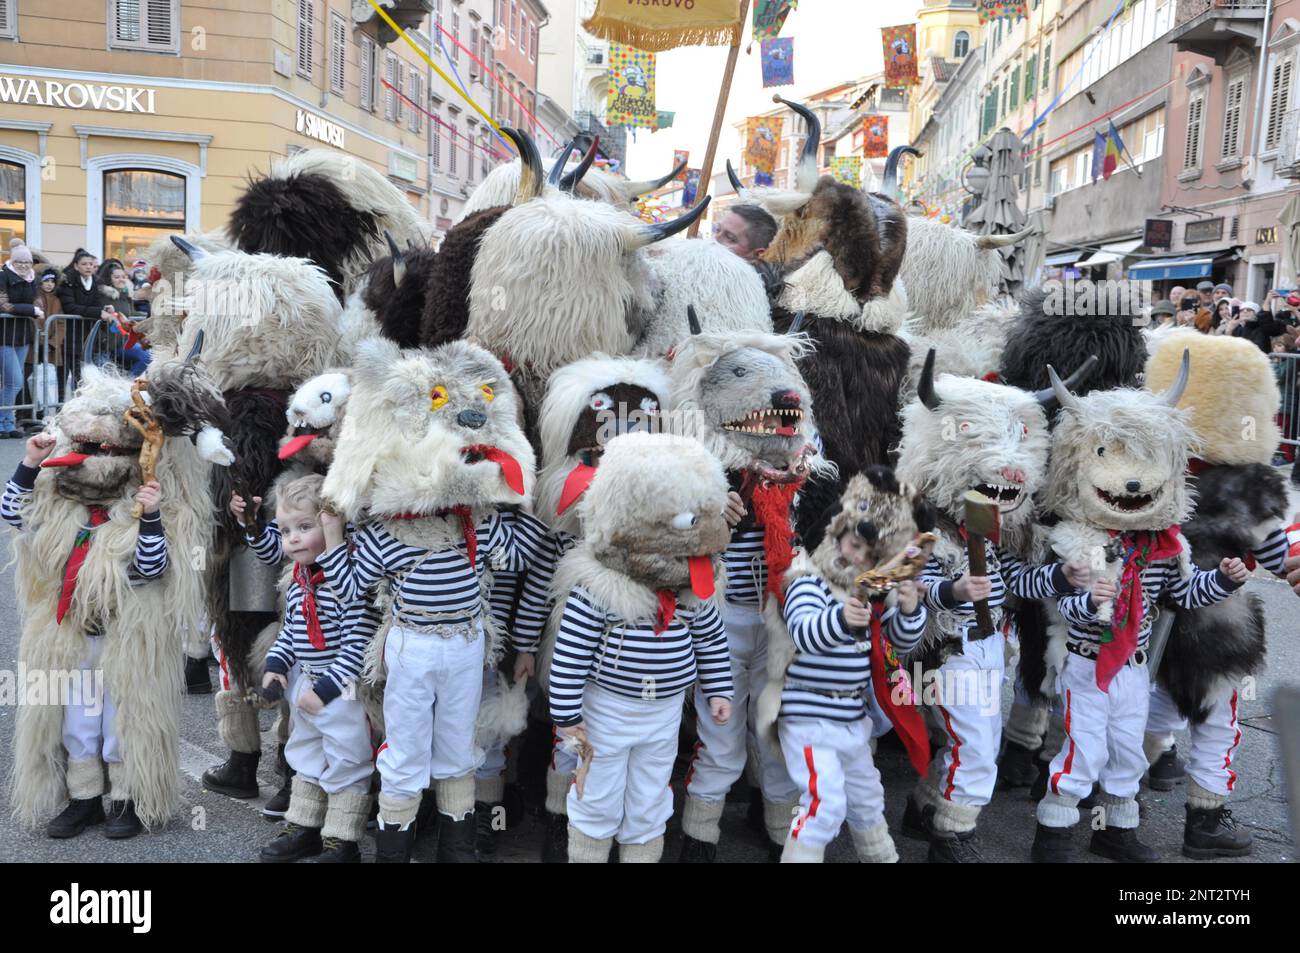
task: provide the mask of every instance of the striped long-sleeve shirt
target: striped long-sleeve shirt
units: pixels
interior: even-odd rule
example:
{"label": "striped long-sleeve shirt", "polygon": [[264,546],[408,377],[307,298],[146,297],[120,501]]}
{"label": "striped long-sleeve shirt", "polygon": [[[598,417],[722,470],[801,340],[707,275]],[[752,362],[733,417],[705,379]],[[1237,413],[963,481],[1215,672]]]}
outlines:
{"label": "striped long-sleeve shirt", "polygon": [[[991,589],[987,602],[991,611],[1003,605],[1008,591],[1022,598],[1031,599],[1053,599],[1072,592],[1073,588],[1067,580],[1062,565],[1056,562],[1034,567],[985,539],[986,560]],[[955,580],[968,571],[968,561],[964,554],[957,568],[946,572],[937,557],[931,555],[920,577],[923,601],[928,611],[952,613],[956,617],[957,631],[953,635],[964,637],[976,624],[974,604],[970,602],[958,602],[953,591]]]}
{"label": "striped long-sleeve shirt", "polygon": [[767,581],[767,566],[764,545],[765,531],[761,528],[751,526],[734,530],[727,547],[721,556],[726,580],[726,601],[731,604],[755,607],[760,606]]}
{"label": "striped long-sleeve shirt", "polygon": [[[1161,595],[1167,596],[1184,609],[1198,609],[1220,602],[1240,587],[1217,569],[1209,570],[1193,569],[1192,575],[1185,577],[1180,576],[1178,561],[1176,557],[1154,562],[1144,568],[1141,575],[1143,602],[1137,648],[1146,649],[1152,625],[1153,609]],[[1083,591],[1058,599],[1058,607],[1068,626],[1068,638],[1072,641],[1100,644],[1111,632],[1111,623],[1099,623],[1089,592]]]}
{"label": "striped long-sleeve shirt", "polygon": [[625,620],[606,611],[580,586],[569,593],[560,619],[550,677],[550,714],[556,725],[565,726],[581,722],[583,690],[588,679],[613,692],[630,698],[661,699],[685,692],[698,678],[705,697],[732,697],[733,687],[725,628],[715,604],[708,600],[691,607],[679,607],[669,627],[656,635],[652,618]]}
{"label": "striped long-sleeve shirt", "polygon": [[[787,672],[781,699],[780,717],[822,718],[842,722],[858,721],[866,715],[865,697],[870,685],[870,639],[868,630],[850,628],[844,620],[844,605],[834,596],[826,581],[816,576],[801,576],[787,586],[784,616],[797,652]],[[919,602],[914,612],[906,615],[895,606],[887,609],[881,617],[882,633],[901,653],[914,647],[923,635],[927,618],[926,608]]]}
{"label": "striped long-sleeve shirt", "polygon": [[284,553],[282,536],[276,519],[273,519],[264,525],[259,537],[252,543],[250,547],[259,561],[267,565],[277,566],[284,560]]}
{"label": "striped long-sleeve shirt", "polygon": [[[167,541],[163,530],[160,513],[142,516],[139,522],[139,532],[130,569],[131,577],[145,580],[156,578],[166,570],[169,560]],[[0,497],[0,517],[7,523],[20,531],[24,529],[22,512],[34,488],[38,470],[20,463]],[[69,548],[74,544],[70,539]]]}
{"label": "striped long-sleeve shirt", "polygon": [[534,653],[538,651],[546,622],[553,608],[554,600],[550,592],[552,579],[560,561],[577,543],[577,536],[561,531],[550,531],[544,540],[540,558],[530,565],[525,578],[514,628],[512,642],[517,652]]}
{"label": "striped long-sleeve shirt", "polygon": [[[546,527],[528,514],[511,510],[493,510],[475,526],[476,556],[474,567],[469,562],[467,546],[463,540],[435,551],[403,543],[375,521],[356,532],[351,550],[345,543],[321,555],[317,562],[342,601],[357,601],[382,578],[394,580],[393,617],[399,624],[425,626],[435,614],[438,626],[474,623],[481,613],[478,577],[491,557],[493,569],[520,572],[538,557]],[[454,534],[459,537],[460,527],[456,516],[449,516]]]}
{"label": "striped long-sleeve shirt", "polygon": [[266,658],[265,670],[285,674],[297,663],[312,680],[312,688],[326,705],[339,696],[360,675],[367,646],[383,620],[378,609],[369,601],[347,603],[339,599],[331,587],[323,583],[315,587],[317,618],[325,644],[321,649],[312,645],[303,611],[304,591],[296,580],[290,583],[286,595],[286,606],[280,631]]}
{"label": "striped long-sleeve shirt", "polygon": [[1266,537],[1263,541],[1252,550],[1252,554],[1258,564],[1276,575],[1284,576],[1289,543],[1284,526],[1276,526]]}

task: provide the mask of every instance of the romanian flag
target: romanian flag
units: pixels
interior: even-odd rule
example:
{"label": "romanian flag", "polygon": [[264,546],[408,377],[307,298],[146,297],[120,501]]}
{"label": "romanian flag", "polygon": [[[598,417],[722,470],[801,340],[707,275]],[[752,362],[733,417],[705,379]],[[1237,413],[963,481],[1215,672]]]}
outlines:
{"label": "romanian flag", "polygon": [[1108,123],[1109,131],[1102,168],[1102,176],[1104,180],[1108,180],[1117,167],[1124,147],[1113,121]]}

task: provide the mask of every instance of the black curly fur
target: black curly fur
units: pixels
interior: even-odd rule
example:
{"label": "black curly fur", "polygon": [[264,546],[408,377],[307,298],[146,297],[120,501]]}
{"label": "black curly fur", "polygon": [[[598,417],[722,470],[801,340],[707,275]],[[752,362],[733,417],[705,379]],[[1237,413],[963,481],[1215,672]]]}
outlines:
{"label": "black curly fur", "polygon": [[[1257,595],[1240,589],[1228,599],[1211,607],[1194,610],[1176,609],[1175,622],[1156,678],[1169,692],[1182,715],[1201,723],[1208,713],[1207,699],[1212,688],[1223,678],[1235,680],[1260,670],[1266,654],[1264,606]],[[1192,519],[1181,526],[1191,546],[1193,560],[1201,569],[1215,568],[1224,557],[1246,558],[1252,546],[1251,531],[1262,524],[1283,525],[1287,508],[1287,481],[1273,468],[1259,463],[1239,466],[1213,466],[1200,471],[1192,480],[1197,493],[1197,509]]]}
{"label": "black curly fur", "polygon": [[414,348],[420,345],[421,326],[426,306],[427,289],[438,253],[432,249],[421,247],[402,252],[405,270],[400,286],[394,283],[391,255],[378,259],[369,266],[361,297],[363,303],[375,316],[382,335],[396,342],[403,348]]}
{"label": "black curly fur", "polygon": [[237,248],[248,253],[266,253],[310,259],[328,274],[340,303],[344,298],[342,265],[354,251],[377,237],[379,232],[377,215],[353,206],[340,187],[326,177],[311,172],[283,177],[269,177],[251,182],[231,212],[228,230]]}
{"label": "black curly fur", "polygon": [[200,369],[187,362],[173,365],[158,364],[150,368],[149,379],[150,407],[167,437],[193,435],[206,426],[214,426],[227,435],[235,427],[224,403],[199,377]]}
{"label": "black curly fur", "polygon": [[484,233],[508,210],[507,205],[482,210],[464,219],[447,233],[429,276],[420,328],[420,343],[428,347],[435,347],[463,336],[469,317],[469,293],[472,268]]}

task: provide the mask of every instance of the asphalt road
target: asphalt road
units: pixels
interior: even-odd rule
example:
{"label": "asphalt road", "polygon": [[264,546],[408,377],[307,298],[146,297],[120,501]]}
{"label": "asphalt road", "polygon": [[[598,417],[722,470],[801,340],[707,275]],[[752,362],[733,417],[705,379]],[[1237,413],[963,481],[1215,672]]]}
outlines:
{"label": "asphalt road", "polygon": [[[203,790],[199,781],[202,771],[226,757],[217,735],[211,696],[187,696],[183,703],[181,759],[183,778],[181,810],[166,829],[123,842],[109,842],[96,827],[74,840],[54,841],[14,823],[7,810],[0,811],[0,861],[146,862],[247,862],[275,835],[276,825],[261,818],[259,808],[280,783],[274,773],[274,744],[270,716],[263,716],[262,799],[238,802]],[[1242,739],[1237,762],[1239,781],[1231,802],[1235,817],[1254,833],[1254,855],[1234,862],[1295,861],[1297,851],[1288,824],[1285,784],[1268,700],[1279,683],[1300,683],[1300,604],[1284,584],[1263,576],[1248,583],[1264,600],[1268,613],[1270,656],[1254,697],[1241,702]],[[1034,828],[1034,805],[1022,791],[999,791],[980,819],[985,856],[995,862],[1027,861]],[[1142,789],[1147,811],[1142,835],[1169,862],[1187,862],[1180,853],[1184,790],[1182,783],[1167,795]],[[903,862],[924,862],[926,846],[897,834],[912,777],[901,750],[885,747],[876,758],[885,781],[887,813]],[[537,811],[538,791],[525,790],[526,811],[501,834],[495,862],[538,862],[543,829]],[[766,861],[764,842],[746,826],[744,793],[735,791],[724,818],[719,860],[734,862]],[[8,528],[3,529],[0,580],[0,668],[15,671],[19,635]],[[0,707],[0,773],[7,777],[11,766],[14,707]],[[22,455],[22,443],[17,440],[0,442],[0,476],[7,478]],[[832,846],[827,860],[846,862],[855,860],[845,832]],[[427,836],[417,846],[416,861],[433,862],[435,841]],[[676,859],[680,838],[672,824],[664,860]],[[1080,829],[1076,840],[1082,860],[1096,860],[1085,851],[1087,832]],[[373,856],[373,843],[368,836],[362,846],[367,861]]]}

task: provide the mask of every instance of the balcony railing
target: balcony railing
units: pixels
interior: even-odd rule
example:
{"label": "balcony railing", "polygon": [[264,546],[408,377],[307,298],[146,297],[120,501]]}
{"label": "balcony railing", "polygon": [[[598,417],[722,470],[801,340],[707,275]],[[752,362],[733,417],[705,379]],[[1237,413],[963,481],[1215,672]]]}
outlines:
{"label": "balcony railing", "polygon": [[1266,10],[1265,0],[1177,0],[1175,23],[1167,38],[1178,50],[1212,57],[1221,67],[1234,48],[1244,41],[1256,45],[1262,42],[1263,22]]}
{"label": "balcony railing", "polygon": [[1181,24],[1213,9],[1218,10],[1249,10],[1258,9],[1262,11],[1266,5],[1266,0],[1177,0],[1175,11],[1175,24]]}

